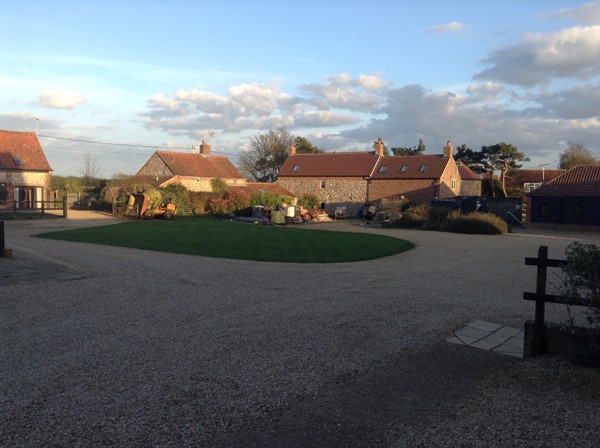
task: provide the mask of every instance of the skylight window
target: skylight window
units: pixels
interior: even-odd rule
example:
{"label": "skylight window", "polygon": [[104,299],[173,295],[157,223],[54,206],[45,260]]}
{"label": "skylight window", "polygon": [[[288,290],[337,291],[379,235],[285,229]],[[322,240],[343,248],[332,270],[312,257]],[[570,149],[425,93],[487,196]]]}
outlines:
{"label": "skylight window", "polygon": [[14,157],[14,161],[15,165],[19,166],[23,163],[21,159],[17,157]]}
{"label": "skylight window", "polygon": [[299,172],[300,170],[300,165],[295,165],[293,169],[293,172]]}
{"label": "skylight window", "polygon": [[400,170],[401,173],[406,173],[408,171],[408,167],[407,165],[403,165]]}
{"label": "skylight window", "polygon": [[380,173],[385,173],[387,171],[388,167],[389,166],[383,165],[382,165],[379,170]]}
{"label": "skylight window", "polygon": [[425,173],[427,169],[427,165],[421,165],[420,170],[418,170],[422,173]]}

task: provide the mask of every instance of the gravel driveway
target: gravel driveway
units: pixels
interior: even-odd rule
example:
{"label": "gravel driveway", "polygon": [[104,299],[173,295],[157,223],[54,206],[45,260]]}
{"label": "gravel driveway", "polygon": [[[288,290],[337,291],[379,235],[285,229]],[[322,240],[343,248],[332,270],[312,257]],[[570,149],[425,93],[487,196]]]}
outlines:
{"label": "gravel driveway", "polygon": [[[539,245],[548,245],[550,257],[561,258],[568,243],[575,240],[600,243],[600,235],[532,232],[499,236],[473,236],[361,226],[352,221],[303,227],[381,233],[413,241],[417,248],[401,254],[372,261],[340,264],[284,264],[218,259],[31,238],[33,234],[65,227],[117,223],[109,217],[83,214],[68,219],[5,222],[6,246],[13,249],[13,260],[0,259],[0,271],[5,274],[0,286],[0,446],[129,447],[387,447],[440,446],[487,447],[596,447],[599,441],[600,370],[577,368],[558,358],[519,359],[446,343],[445,338],[474,318],[521,328],[533,316],[534,304],[521,299],[523,291],[535,289],[535,268],[523,266],[525,256],[536,256]],[[561,306],[546,310],[549,318],[565,317]]]}

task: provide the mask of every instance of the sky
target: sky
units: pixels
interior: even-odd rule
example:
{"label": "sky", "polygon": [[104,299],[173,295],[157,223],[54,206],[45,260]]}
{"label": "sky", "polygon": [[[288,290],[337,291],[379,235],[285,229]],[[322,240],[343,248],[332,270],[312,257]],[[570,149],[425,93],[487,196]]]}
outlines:
{"label": "sky", "polygon": [[572,142],[586,146],[596,157],[600,157],[600,1],[444,0],[251,0],[142,0],[2,0],[0,11],[0,129],[36,132],[55,175],[83,175],[86,157],[95,159],[101,177],[136,173],[156,150],[190,152],[206,139],[215,155],[227,155],[235,165],[239,152],[249,150],[251,137],[281,127],[327,151],[367,151],[380,136],[388,148],[416,146],[421,138],[430,154],[439,154],[448,140],[475,150],[501,142],[513,144],[531,159],[524,168],[557,167],[560,153]]}

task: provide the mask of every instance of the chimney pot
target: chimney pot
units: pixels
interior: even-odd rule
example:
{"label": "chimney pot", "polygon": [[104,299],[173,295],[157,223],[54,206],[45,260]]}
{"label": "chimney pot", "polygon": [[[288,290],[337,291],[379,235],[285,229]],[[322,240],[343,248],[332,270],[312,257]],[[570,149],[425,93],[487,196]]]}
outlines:
{"label": "chimney pot", "polygon": [[448,140],[446,145],[443,148],[443,153],[444,157],[453,158],[454,147],[453,146],[451,141],[449,140]]}

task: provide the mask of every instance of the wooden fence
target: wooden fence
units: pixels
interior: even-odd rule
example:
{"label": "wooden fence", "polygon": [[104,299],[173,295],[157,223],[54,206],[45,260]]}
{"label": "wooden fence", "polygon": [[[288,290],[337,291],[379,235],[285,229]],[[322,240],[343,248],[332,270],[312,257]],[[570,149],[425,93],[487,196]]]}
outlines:
{"label": "wooden fence", "polygon": [[536,293],[524,292],[523,299],[526,300],[535,301],[535,314],[534,333],[531,350],[531,356],[538,356],[546,352],[545,323],[545,303],[553,303],[566,304],[580,306],[587,306],[584,302],[575,298],[566,298],[562,296],[546,293],[547,273],[548,268],[558,268],[567,261],[566,260],[552,259],[548,259],[548,246],[540,246],[538,250],[538,258],[525,257],[525,265],[537,266]]}
{"label": "wooden fence", "polygon": [[21,201],[9,201],[8,204],[12,203],[12,207],[4,209],[0,209],[0,212],[12,212],[15,217],[18,214],[28,214],[40,212],[42,217],[49,211],[61,211],[62,217],[67,218],[67,212],[68,208],[67,201],[66,195],[62,200],[56,201],[36,201],[28,205],[28,207],[20,207]]}

